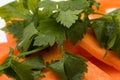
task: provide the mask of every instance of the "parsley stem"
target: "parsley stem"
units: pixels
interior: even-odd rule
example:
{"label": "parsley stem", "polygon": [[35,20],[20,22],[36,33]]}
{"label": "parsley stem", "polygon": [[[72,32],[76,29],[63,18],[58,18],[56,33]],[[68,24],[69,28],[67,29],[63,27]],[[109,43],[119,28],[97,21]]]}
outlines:
{"label": "parsley stem", "polygon": [[21,53],[16,57],[23,57],[28,55],[33,54],[35,53],[48,47],[49,46],[43,46],[45,47],[40,47],[36,49],[26,52]]}

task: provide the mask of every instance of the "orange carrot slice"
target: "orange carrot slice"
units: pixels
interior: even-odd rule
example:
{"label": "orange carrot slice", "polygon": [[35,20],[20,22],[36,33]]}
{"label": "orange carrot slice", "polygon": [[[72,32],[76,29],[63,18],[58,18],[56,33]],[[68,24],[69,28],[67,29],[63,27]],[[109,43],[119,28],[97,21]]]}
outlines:
{"label": "orange carrot slice", "polygon": [[103,71],[92,63],[91,62],[87,62],[88,66],[88,71],[85,75],[85,78],[82,80],[114,80],[112,77]]}
{"label": "orange carrot slice", "polygon": [[106,51],[105,49],[100,47],[95,37],[96,36],[91,35],[93,34],[87,33],[82,40],[77,43],[77,45],[89,52],[89,53],[101,61],[102,61],[107,64],[115,68],[120,71],[120,67],[119,69],[120,65],[120,59],[116,54],[116,53],[112,51],[108,51],[108,52],[107,56],[103,59],[104,56]]}

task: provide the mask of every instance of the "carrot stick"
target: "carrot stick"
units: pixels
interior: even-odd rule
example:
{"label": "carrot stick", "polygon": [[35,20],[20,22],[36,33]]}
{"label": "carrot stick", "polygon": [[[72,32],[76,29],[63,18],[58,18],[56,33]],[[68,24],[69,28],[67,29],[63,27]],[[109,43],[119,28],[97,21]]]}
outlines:
{"label": "carrot stick", "polygon": [[82,80],[114,80],[112,77],[99,68],[89,61],[87,62],[88,66],[88,71],[89,72],[85,73],[85,78]]}
{"label": "carrot stick", "polygon": [[95,36],[91,35],[93,34],[87,33],[82,40],[77,43],[76,45],[79,46],[87,51],[96,58],[101,61],[102,61],[107,64],[111,66],[120,71],[120,59],[116,54],[116,53],[112,51],[108,51],[108,52],[107,56],[103,59],[104,56],[106,51],[105,49],[100,47],[97,40],[96,40]]}
{"label": "carrot stick", "polygon": [[[111,76],[106,73],[99,68],[89,61],[87,62],[88,66],[88,71],[89,72],[85,73],[85,78],[82,80],[99,80],[97,79],[102,80],[113,80]],[[60,59],[62,55],[61,52],[61,48],[57,46],[53,46],[52,48],[48,50],[48,52],[43,53],[43,60],[44,58],[45,62],[49,62],[54,59],[55,60],[59,60]],[[49,69],[43,71],[46,77],[39,80],[59,80],[58,76],[52,71]],[[64,43],[65,50],[67,50],[67,52],[77,52],[78,51],[76,47],[69,43],[71,42],[67,41]],[[90,74],[93,73],[95,74]],[[88,55],[87,57],[89,57]]]}
{"label": "carrot stick", "polygon": [[[48,49],[48,51],[44,51],[43,54],[44,52],[43,56],[43,60],[44,58],[45,62],[48,62],[54,59],[55,60],[59,60],[61,57],[62,53],[61,52],[61,48],[55,45],[56,46],[51,47],[53,48]],[[88,79],[86,80],[91,80],[92,78],[88,77],[92,75],[90,75],[91,71],[95,71],[94,72],[95,73],[96,73],[96,75],[97,75],[100,77],[98,78],[103,77],[104,77],[104,79],[102,78],[101,80],[108,80],[106,79],[112,80],[109,75],[108,75],[102,71],[99,69],[97,71],[96,69],[97,72],[95,72],[96,71],[91,69],[95,69],[95,68],[92,67],[92,68],[89,67],[89,64],[91,66],[91,63],[90,62],[86,63],[88,64],[88,69],[88,73],[85,74],[85,79],[83,80]],[[44,71],[43,69],[43,73],[44,73],[46,77],[39,80],[59,80],[59,79],[55,73],[49,69],[45,69]],[[8,38],[8,43],[12,43],[13,45],[14,43],[14,45],[11,46],[13,47],[15,46],[15,39],[14,41],[14,39],[10,37],[10,35],[7,36],[11,38],[10,40],[11,40],[10,42]],[[7,80],[12,80],[10,79],[4,75],[0,77],[1,80],[4,80],[2,79]],[[1,47],[1,46],[5,46],[2,44],[1,43],[0,47],[6,49],[6,50],[3,51],[7,51],[5,53],[10,50],[6,48],[6,46],[5,47]],[[96,80],[98,79],[93,77],[97,77],[96,76],[92,76],[93,78],[94,80]],[[101,73],[102,72],[102,76],[100,74],[97,74],[100,70]],[[4,56],[8,56],[8,54],[3,54]],[[7,43],[3,43],[8,46],[7,47],[9,46],[7,44]],[[10,44],[9,45],[10,46],[12,45]],[[1,57],[2,59],[4,58],[2,57]],[[96,65],[95,67],[97,67]],[[74,53],[74,50],[73,51]]]}
{"label": "carrot stick", "polygon": [[119,71],[112,67],[106,64],[99,60],[94,57],[89,57],[89,60],[97,66],[102,70],[108,74],[113,78],[115,79],[113,80],[120,80],[120,71]]}

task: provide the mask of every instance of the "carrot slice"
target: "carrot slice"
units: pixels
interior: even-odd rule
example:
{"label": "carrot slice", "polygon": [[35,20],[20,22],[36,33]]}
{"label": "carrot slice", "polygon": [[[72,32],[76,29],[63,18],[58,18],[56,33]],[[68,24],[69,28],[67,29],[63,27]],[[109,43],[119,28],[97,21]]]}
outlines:
{"label": "carrot slice", "polygon": [[85,78],[82,80],[114,80],[111,76],[106,73],[99,68],[89,61],[88,63],[87,61],[88,67],[88,71],[85,75]]}
{"label": "carrot slice", "polygon": [[113,80],[120,80],[120,71],[118,71],[114,68],[106,64],[99,60],[94,57],[92,57],[90,58],[89,56],[89,60],[97,66],[102,70],[108,74],[113,78],[115,79]]}
{"label": "carrot slice", "polygon": [[106,51],[105,49],[100,47],[95,37],[96,36],[91,35],[93,34],[87,33],[81,41],[80,41],[75,45],[77,45],[89,52],[89,53],[99,60],[102,61],[107,64],[111,66],[120,71],[120,67],[119,69],[120,65],[120,59],[116,54],[116,53],[112,51],[108,51],[108,52],[107,56],[103,59],[104,56]]}

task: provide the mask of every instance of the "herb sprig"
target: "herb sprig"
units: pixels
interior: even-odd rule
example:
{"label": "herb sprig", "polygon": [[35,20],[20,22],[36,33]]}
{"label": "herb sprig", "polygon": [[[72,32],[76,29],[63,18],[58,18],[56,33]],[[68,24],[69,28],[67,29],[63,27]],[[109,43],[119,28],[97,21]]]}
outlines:
{"label": "herb sprig", "polygon": [[[94,10],[91,6],[97,6],[95,7],[99,9],[99,3],[94,0],[72,0],[56,2],[49,0],[15,0],[15,1],[4,6],[0,7],[0,15],[4,20],[5,18],[6,22],[11,21],[11,23],[6,25],[7,26],[2,29],[5,31],[10,33],[14,35],[14,37],[18,39],[17,44],[17,46],[16,46],[19,51],[19,55],[13,55],[13,50],[12,48],[8,57],[5,61],[0,67],[0,74],[4,73],[9,76],[14,78],[17,80],[33,80],[40,77],[44,77],[42,70],[49,67],[50,68],[59,76],[61,80],[78,80],[84,77],[84,73],[87,72],[87,67],[86,62],[87,60],[81,57],[76,56],[65,52],[63,48],[63,55],[61,60],[55,61],[52,62],[48,64],[44,64],[42,57],[34,56],[31,58],[22,62],[19,61],[20,58],[26,58],[39,51],[45,50],[50,47],[54,46],[55,43],[61,47],[62,47],[65,40],[68,39],[74,44],[79,40],[81,40],[88,29],[89,26],[93,29],[100,44],[108,49],[112,49],[119,53],[120,52],[119,47],[119,46],[116,47],[117,43],[119,42],[119,38],[117,38],[119,35],[119,26],[120,21],[118,17],[120,11],[114,13],[114,12],[102,17],[102,18],[92,20],[88,19],[90,14],[95,14]],[[22,20],[14,20],[14,18],[20,19],[24,19]],[[76,66],[72,65],[70,64],[75,64]],[[107,45],[106,42],[106,37],[107,39]],[[109,35],[112,34],[112,37]]]}

